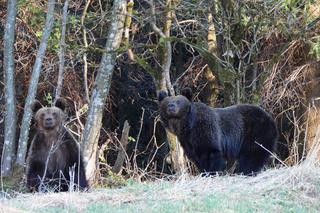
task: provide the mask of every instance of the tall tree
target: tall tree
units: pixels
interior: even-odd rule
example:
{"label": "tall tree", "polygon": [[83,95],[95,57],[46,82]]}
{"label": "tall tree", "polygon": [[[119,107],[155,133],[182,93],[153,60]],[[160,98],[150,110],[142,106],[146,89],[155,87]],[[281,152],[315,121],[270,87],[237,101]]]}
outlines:
{"label": "tall tree", "polygon": [[4,42],[4,68],[5,90],[6,109],[5,120],[5,136],[4,145],[1,164],[1,174],[4,176],[8,176],[12,169],[12,163],[14,159],[15,155],[15,145],[16,123],[15,86],[14,75],[15,71],[14,62],[14,57],[13,53],[14,51],[15,29],[16,16],[17,8],[17,4],[16,0],[7,1],[7,13],[5,29]]}
{"label": "tall tree", "polygon": [[85,159],[87,177],[90,183],[94,182],[97,166],[97,160],[98,154],[97,150],[98,146],[98,141],[102,124],[103,111],[107,95],[108,95],[113,71],[118,53],[117,51],[120,46],[122,38],[126,14],[127,2],[126,0],[115,0],[113,3],[110,25],[108,33],[105,47],[105,51],[103,54],[97,76],[94,83],[94,87],[92,91],[91,98],[87,120],[83,136],[82,143],[82,147],[84,151],[84,161]]}
{"label": "tall tree", "polygon": [[87,32],[86,28],[84,24],[85,16],[86,18],[88,8],[90,4],[91,0],[87,0],[87,1],[83,10],[83,12],[80,21],[82,29],[83,37],[83,41],[84,47],[86,50],[83,55],[83,61],[84,65],[83,69],[84,85],[86,101],[89,102],[90,98],[89,97],[88,79],[88,67],[87,52],[86,52],[89,45],[88,44],[87,36]]}
{"label": "tall tree", "polygon": [[[218,69],[221,67],[217,64],[219,63],[213,63],[217,66],[211,68],[208,64],[207,66],[204,70],[204,76],[206,81],[206,85],[203,90],[204,94],[203,97],[205,102],[211,106],[214,106],[216,101],[218,90],[218,83],[217,76],[219,72]],[[219,52],[217,42],[221,38],[216,38],[220,35],[218,34],[217,36],[216,30],[220,30],[214,28],[219,26],[215,25],[214,17],[214,14],[216,14],[215,10],[215,2],[211,0],[207,0],[206,5],[208,9],[207,14],[207,40],[208,52],[209,52],[218,56],[218,57],[222,54],[220,53]],[[222,48],[221,44],[219,44],[221,47]]]}
{"label": "tall tree", "polygon": [[21,126],[16,163],[21,166],[23,166],[25,161],[26,154],[27,148],[27,143],[29,136],[29,132],[30,124],[32,116],[31,104],[35,98],[36,92],[41,70],[42,62],[45,54],[49,36],[50,36],[53,26],[54,20],[54,16],[55,0],[48,0],[48,7],[45,24],[38,52],[37,52],[35,64],[34,64],[30,82],[29,84],[28,93],[25,103],[23,116]]}
{"label": "tall tree", "polygon": [[[151,24],[153,31],[161,38],[165,40],[164,45],[161,49],[160,55],[161,61],[161,75],[159,84],[158,88],[171,94],[171,95],[175,95],[174,89],[171,83],[170,74],[170,70],[172,58],[172,48],[171,41],[167,39],[170,38],[170,33],[172,21],[173,13],[175,7],[178,3],[178,1],[172,0],[166,0],[165,11],[165,15],[164,17],[162,31],[156,24],[156,17],[155,6],[153,0],[148,1],[151,8],[151,14],[153,18]],[[181,174],[185,171],[186,167],[186,163],[183,150],[180,144],[177,139],[177,137],[168,131],[166,131],[167,139],[170,149],[171,162],[173,169],[177,174]]]}
{"label": "tall tree", "polygon": [[65,43],[66,31],[66,26],[68,10],[68,0],[65,0],[64,4],[62,17],[61,24],[61,36],[60,40],[59,57],[59,71],[57,85],[55,96],[55,100],[54,102],[60,98],[63,82],[64,67],[65,59],[65,51],[66,47]]}

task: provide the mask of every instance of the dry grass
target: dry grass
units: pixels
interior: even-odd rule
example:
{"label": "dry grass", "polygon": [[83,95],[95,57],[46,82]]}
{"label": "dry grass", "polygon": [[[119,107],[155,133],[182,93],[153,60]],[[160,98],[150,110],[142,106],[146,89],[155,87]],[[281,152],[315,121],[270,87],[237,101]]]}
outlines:
{"label": "dry grass", "polygon": [[[153,210],[149,205],[160,203],[165,204],[169,204],[183,202],[189,200],[193,202],[197,205],[197,198],[201,204],[202,200],[213,195],[220,197],[224,203],[233,202],[239,202],[256,201],[258,207],[270,199],[275,204],[270,204],[272,209],[283,209],[281,202],[291,201],[299,206],[303,209],[309,207],[316,212],[320,206],[319,204],[320,196],[320,169],[318,165],[307,160],[302,163],[302,164],[292,167],[267,170],[255,177],[233,176],[223,176],[211,178],[195,177],[184,175],[173,181],[168,181],[160,180],[150,183],[134,183],[120,189],[94,189],[93,191],[85,193],[58,193],[36,194],[21,194],[14,198],[1,200],[1,210],[7,212],[14,212],[15,207],[17,212],[24,210],[34,212],[43,212],[51,209],[50,213],[63,210],[67,212],[87,212],[96,205],[101,205],[100,212],[104,208],[111,208],[129,212],[146,211]],[[252,207],[249,202],[247,210],[249,211]],[[167,212],[174,212],[178,209],[172,209]],[[237,211],[236,206],[232,211]]]}
{"label": "dry grass", "polygon": [[[175,180],[166,180],[160,179],[156,181],[140,183],[136,182],[130,183],[125,187],[116,189],[94,189],[90,192],[20,194],[13,198],[2,198],[0,201],[0,212],[119,212],[221,212],[222,209],[225,212],[320,212],[320,166],[319,157],[320,145],[319,140],[315,140],[313,150],[301,164],[291,167],[287,167],[275,168],[265,171],[254,177],[250,177],[234,175],[220,176],[208,178],[196,176],[183,175]],[[320,134],[317,134],[317,138],[320,139]]]}

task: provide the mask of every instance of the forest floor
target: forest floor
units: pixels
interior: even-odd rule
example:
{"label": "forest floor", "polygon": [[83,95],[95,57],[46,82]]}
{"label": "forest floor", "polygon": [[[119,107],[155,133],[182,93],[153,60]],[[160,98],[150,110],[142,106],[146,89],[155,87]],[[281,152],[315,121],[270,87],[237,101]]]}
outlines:
{"label": "forest floor", "polygon": [[188,175],[184,175],[174,181],[160,180],[152,182],[147,182],[139,183],[131,181],[123,187],[115,189],[94,189],[89,192],[85,192],[33,194],[19,194],[11,198],[0,198],[0,212],[89,212],[159,212],[163,213],[168,212],[297,212],[301,213],[306,212],[320,212],[320,167],[306,161],[303,163],[293,167],[284,167],[265,171],[254,177],[234,176],[222,176],[206,178],[204,177],[192,177]]}

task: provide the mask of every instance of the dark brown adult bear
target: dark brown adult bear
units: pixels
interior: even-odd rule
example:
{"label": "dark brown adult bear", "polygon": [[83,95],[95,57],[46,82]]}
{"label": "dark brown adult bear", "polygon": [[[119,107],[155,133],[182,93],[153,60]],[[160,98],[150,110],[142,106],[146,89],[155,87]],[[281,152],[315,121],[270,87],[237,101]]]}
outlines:
{"label": "dark brown adult bear", "polygon": [[161,120],[165,128],[177,136],[188,158],[193,161],[200,171],[200,172],[212,174],[225,170],[227,161],[237,161],[235,172],[246,175],[250,175],[259,172],[266,162],[270,154],[266,149],[273,152],[277,138],[277,131],[275,123],[269,114],[265,112],[262,108],[252,105],[236,105],[224,108],[212,108],[200,102],[192,102],[192,92],[190,88],[187,88],[182,91],[182,95],[172,96],[168,96],[166,92],[161,91],[158,98],[159,102]]}
{"label": "dark brown adult bear", "polygon": [[80,189],[85,189],[88,185],[86,180],[84,167],[79,145],[76,141],[63,125],[66,116],[64,112],[65,106],[63,99],[58,99],[53,107],[44,107],[37,101],[33,102],[32,109],[35,114],[34,118],[37,126],[37,131],[32,141],[29,151],[27,162],[27,185],[31,190],[44,191],[52,190],[55,191],[66,191],[78,185]]}

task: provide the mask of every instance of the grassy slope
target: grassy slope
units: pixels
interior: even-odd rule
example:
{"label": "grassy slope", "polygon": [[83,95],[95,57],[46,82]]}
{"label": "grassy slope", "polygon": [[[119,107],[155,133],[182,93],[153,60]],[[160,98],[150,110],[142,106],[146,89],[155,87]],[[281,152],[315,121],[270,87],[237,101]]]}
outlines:
{"label": "grassy slope", "polygon": [[238,212],[320,212],[320,168],[307,163],[291,168],[272,169],[262,173],[256,177],[230,176],[208,178],[184,176],[175,181],[166,181],[160,180],[156,182],[146,183],[134,183],[119,189],[95,189],[91,192],[87,193],[58,193],[36,194],[23,194],[11,199],[4,199],[0,200],[0,209],[6,212],[12,212],[13,208],[17,210],[36,212],[151,212]]}

